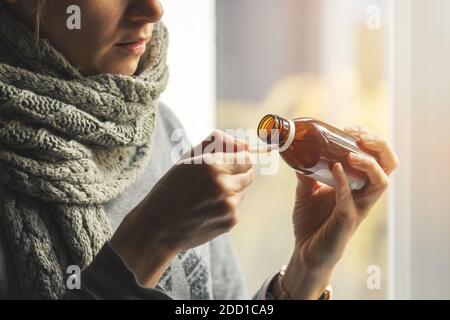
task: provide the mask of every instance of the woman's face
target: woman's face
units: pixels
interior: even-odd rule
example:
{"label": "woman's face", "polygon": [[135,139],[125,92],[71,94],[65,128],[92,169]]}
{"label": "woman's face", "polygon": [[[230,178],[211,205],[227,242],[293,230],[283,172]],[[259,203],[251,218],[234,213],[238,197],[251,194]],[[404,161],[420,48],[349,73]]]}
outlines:
{"label": "woman's face", "polygon": [[[88,75],[103,73],[108,73],[128,75],[134,75],[140,59],[151,37],[154,24],[161,19],[163,12],[162,7],[158,0],[47,0],[45,10],[44,20],[41,25],[40,35],[49,39],[55,48],[61,52],[73,65],[79,68],[83,74]],[[34,27],[35,15],[35,9],[39,0],[6,0],[14,12],[29,25]],[[77,5],[80,9],[81,29],[70,30],[67,26],[67,21],[74,13],[67,13],[67,8],[72,5]]]}

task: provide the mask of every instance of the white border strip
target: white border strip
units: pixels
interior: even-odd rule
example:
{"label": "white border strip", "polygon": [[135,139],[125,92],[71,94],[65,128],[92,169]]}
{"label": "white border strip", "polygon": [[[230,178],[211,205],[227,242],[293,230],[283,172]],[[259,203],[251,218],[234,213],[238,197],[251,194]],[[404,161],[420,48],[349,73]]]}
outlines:
{"label": "white border strip", "polygon": [[389,1],[389,61],[390,117],[390,129],[391,139],[394,143],[394,147],[399,156],[400,165],[394,177],[389,193],[389,277],[389,299],[411,299],[411,191],[410,187],[411,163],[411,147],[410,143],[411,135],[411,57],[411,4],[410,0]]}

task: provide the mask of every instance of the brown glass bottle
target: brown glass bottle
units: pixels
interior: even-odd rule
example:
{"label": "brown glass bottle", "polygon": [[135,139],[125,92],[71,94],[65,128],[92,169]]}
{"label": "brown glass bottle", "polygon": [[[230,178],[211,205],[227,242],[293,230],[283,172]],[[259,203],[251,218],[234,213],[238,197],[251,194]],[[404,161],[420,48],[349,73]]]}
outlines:
{"label": "brown glass bottle", "polygon": [[276,145],[281,156],[286,163],[295,170],[309,177],[334,187],[334,181],[331,174],[331,167],[337,162],[341,163],[348,177],[350,186],[352,190],[359,190],[363,189],[367,182],[367,176],[361,171],[351,167],[348,161],[348,154],[352,152],[369,157],[373,157],[359,147],[357,138],[343,131],[318,120],[311,118],[298,118],[291,120],[280,117],[276,115],[266,115],[260,122],[258,126],[258,135],[260,139],[266,143]]}

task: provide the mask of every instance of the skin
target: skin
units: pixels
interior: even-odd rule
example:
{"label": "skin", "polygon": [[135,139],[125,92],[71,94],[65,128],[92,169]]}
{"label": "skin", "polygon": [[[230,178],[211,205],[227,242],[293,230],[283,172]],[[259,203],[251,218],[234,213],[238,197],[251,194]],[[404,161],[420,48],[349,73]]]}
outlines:
{"label": "skin", "polygon": [[[245,190],[252,182],[253,172],[247,144],[217,130],[188,153],[161,178],[144,200],[128,214],[111,239],[111,244],[126,264],[135,274],[138,281],[143,287],[154,288],[164,271],[178,252],[203,244],[234,227],[238,220],[238,207],[243,198]],[[282,286],[292,299],[317,299],[331,280],[333,271],[353,234],[388,187],[388,177],[398,165],[398,160],[389,143],[384,139],[371,134],[366,128],[354,127],[345,130],[361,139],[364,147],[376,153],[380,159],[378,163],[368,158],[359,158],[353,154],[349,154],[349,162],[353,167],[366,172],[371,184],[361,193],[351,193],[346,176],[339,162],[333,167],[332,174],[336,184],[335,189],[298,174],[295,201],[292,218],[295,236],[295,246],[284,277],[273,282],[274,297],[281,297]],[[86,74],[111,73],[134,75],[141,57],[124,53],[116,44],[133,38],[150,36],[154,25],[163,15],[162,7],[157,0],[48,0],[53,13],[42,27],[43,35],[75,65]],[[8,2],[14,13],[30,26],[34,26],[36,0],[2,0]],[[70,31],[65,27],[66,7],[73,4],[79,5],[82,13],[82,30]],[[221,148],[227,144],[234,144],[237,151],[231,153],[232,161],[224,162],[222,152],[201,152],[212,143]],[[191,165],[197,161],[202,164]]]}
{"label": "skin", "polygon": [[[340,163],[335,164],[332,171],[332,175],[336,185],[335,189],[316,181],[297,174],[298,181],[293,212],[293,222],[296,241],[294,252],[285,275],[281,281],[286,291],[295,299],[317,299],[326,286],[330,283],[332,274],[335,266],[342,256],[349,241],[359,226],[369,214],[370,210],[386,190],[389,184],[388,176],[398,167],[398,159],[391,146],[387,140],[372,134],[367,128],[356,126],[344,130],[361,139],[363,147],[379,156],[379,163],[370,158],[363,157],[350,153],[348,157],[349,162],[353,167],[366,173],[369,179],[369,186],[361,193],[352,193],[349,187],[348,179]],[[280,295],[281,289],[280,282],[277,282],[274,287],[275,292]]]}
{"label": "skin", "polygon": [[[79,67],[82,73],[87,75],[103,73],[109,73],[129,75],[133,75],[137,68],[140,56],[133,55],[125,53],[117,44],[123,42],[127,42],[141,37],[150,40],[155,22],[159,21],[163,15],[163,9],[160,3],[155,0],[136,1],[84,0],[47,0],[46,22],[41,25],[42,36],[47,37],[58,50],[75,66]],[[38,0],[7,0],[13,12],[31,27],[34,28],[35,16],[34,10],[37,4]],[[71,5],[78,5],[81,10],[81,30],[69,30],[66,26],[66,21],[69,16],[66,12],[67,7]]]}

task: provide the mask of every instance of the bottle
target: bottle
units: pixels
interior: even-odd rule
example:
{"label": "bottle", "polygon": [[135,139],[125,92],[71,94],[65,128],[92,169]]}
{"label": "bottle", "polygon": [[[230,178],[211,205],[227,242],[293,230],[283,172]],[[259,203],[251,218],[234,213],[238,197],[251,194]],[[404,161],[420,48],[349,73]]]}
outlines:
{"label": "bottle", "polygon": [[351,190],[362,190],[367,183],[368,179],[365,173],[350,166],[348,159],[349,152],[353,152],[368,157],[374,157],[360,148],[358,138],[318,120],[311,118],[303,117],[292,120],[283,118],[276,115],[270,114],[263,117],[258,126],[258,136],[262,141],[275,147],[284,161],[297,172],[333,187],[335,186],[331,173],[332,167],[336,162],[340,162],[347,175]]}

